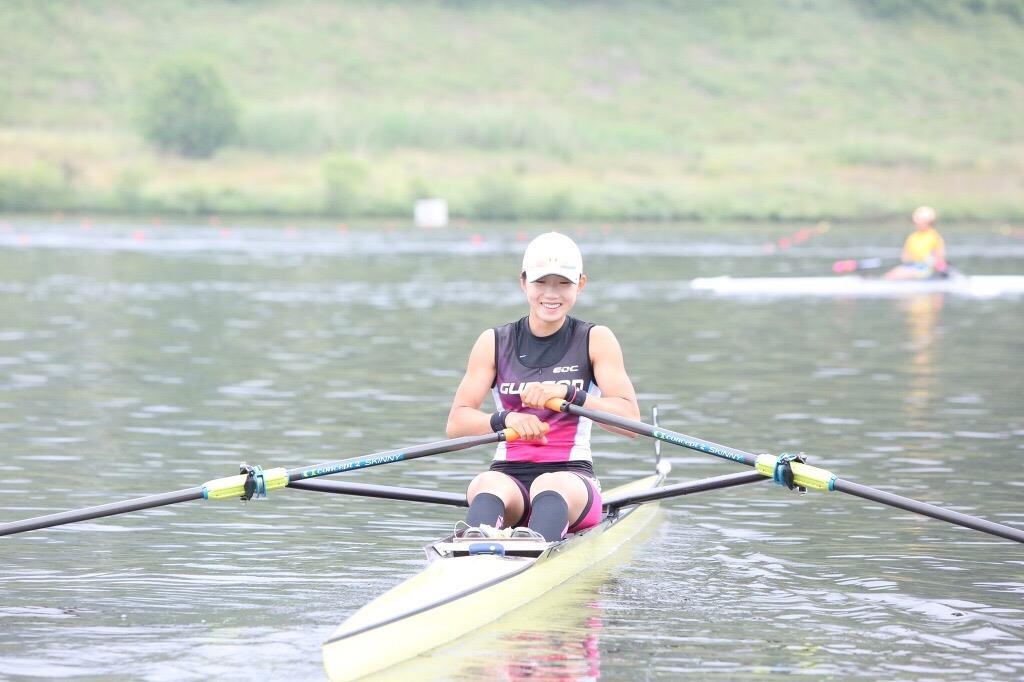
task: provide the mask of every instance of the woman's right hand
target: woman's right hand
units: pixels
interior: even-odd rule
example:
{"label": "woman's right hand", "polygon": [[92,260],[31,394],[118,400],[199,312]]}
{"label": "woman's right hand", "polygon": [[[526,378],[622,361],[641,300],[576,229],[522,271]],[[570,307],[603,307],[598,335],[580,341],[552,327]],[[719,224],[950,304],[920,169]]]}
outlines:
{"label": "woman's right hand", "polygon": [[547,441],[545,434],[548,426],[535,415],[513,411],[508,413],[505,420],[506,427],[511,428],[519,434],[520,440],[527,441],[537,441],[545,445]]}

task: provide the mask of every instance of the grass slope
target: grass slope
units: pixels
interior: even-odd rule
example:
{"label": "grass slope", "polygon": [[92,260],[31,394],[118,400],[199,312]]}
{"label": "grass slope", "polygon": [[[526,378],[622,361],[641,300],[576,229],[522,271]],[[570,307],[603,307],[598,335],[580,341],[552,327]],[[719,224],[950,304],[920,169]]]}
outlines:
{"label": "grass slope", "polygon": [[[184,0],[47,2],[6,0],[0,14],[0,209],[317,214],[408,216],[412,199],[427,195],[446,196],[457,215],[488,218],[779,219],[862,218],[904,213],[923,200],[937,204],[944,217],[1020,220],[1024,170],[1024,3],[1019,0],[774,0],[697,0],[670,2],[407,1],[355,2],[249,0],[194,2]],[[163,59],[197,55],[216,66],[242,107],[242,133],[236,143],[205,162],[161,157],[145,145],[133,123],[141,85]],[[324,197],[331,162],[362,169],[347,176],[346,203],[340,206]]]}

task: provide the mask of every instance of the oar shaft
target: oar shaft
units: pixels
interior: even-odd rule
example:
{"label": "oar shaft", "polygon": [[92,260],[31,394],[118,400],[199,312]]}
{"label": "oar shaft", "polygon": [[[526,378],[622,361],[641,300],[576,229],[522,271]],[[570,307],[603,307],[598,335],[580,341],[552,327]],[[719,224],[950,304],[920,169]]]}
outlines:
{"label": "oar shaft", "polygon": [[752,467],[756,464],[757,456],[747,452],[641,422],[605,412],[587,409],[556,398],[545,403],[547,407],[555,411],[563,411],[639,434],[722,458],[742,463]]}
{"label": "oar shaft", "polygon": [[367,455],[354,457],[307,467],[295,468],[287,472],[289,481],[302,480],[360,469],[414,459],[431,455],[461,450],[504,440],[511,441],[519,436],[512,428],[501,431],[484,435],[468,436]]}
{"label": "oar shaft", "polygon": [[712,490],[727,488],[756,482],[769,480],[756,471],[749,471],[708,478],[666,486],[654,489],[610,496],[602,501],[605,507],[616,508],[632,504],[647,502]]}
{"label": "oar shaft", "polygon": [[333,481],[308,480],[290,482],[289,487],[304,490],[386,499],[433,503],[461,507],[468,507],[468,502],[466,496],[462,494],[423,490],[401,487]]}
{"label": "oar shaft", "polygon": [[81,521],[152,508],[203,498],[203,486],[148,496],[120,502],[110,503],[82,509],[68,511],[12,522],[0,524],[0,536],[2,536]]}
{"label": "oar shaft", "polygon": [[989,521],[883,491],[842,479],[836,478],[833,484],[833,489],[861,498],[895,507],[968,528],[1019,542],[1024,543],[1024,530]]}

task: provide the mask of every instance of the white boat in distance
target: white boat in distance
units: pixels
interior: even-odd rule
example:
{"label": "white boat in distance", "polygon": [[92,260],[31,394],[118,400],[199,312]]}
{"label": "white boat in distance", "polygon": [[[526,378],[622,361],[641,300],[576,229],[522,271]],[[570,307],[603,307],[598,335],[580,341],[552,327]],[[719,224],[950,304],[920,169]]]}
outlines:
{"label": "white boat in distance", "polygon": [[796,296],[839,296],[890,297],[926,293],[946,293],[971,297],[993,297],[1024,294],[1024,276],[1010,275],[988,276],[970,276],[959,274],[945,278],[906,280],[894,280],[858,275],[807,277],[736,277],[726,276],[695,278],[690,283],[690,289],[719,295],[761,297]]}

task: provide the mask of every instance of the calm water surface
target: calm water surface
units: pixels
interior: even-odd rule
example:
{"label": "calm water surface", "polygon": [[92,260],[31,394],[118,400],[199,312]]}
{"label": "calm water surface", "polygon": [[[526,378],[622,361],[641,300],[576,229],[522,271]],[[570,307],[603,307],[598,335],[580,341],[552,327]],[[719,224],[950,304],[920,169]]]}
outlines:
{"label": "calm water surface", "polygon": [[[0,522],[190,487],[236,472],[239,461],[293,467],[442,439],[449,401],[478,332],[526,312],[516,281],[517,261],[531,228],[360,230],[55,224],[0,222]],[[658,404],[667,427],[752,452],[802,451],[841,477],[1024,528],[1024,401],[1021,389],[1024,321],[1021,298],[972,299],[949,295],[878,298],[720,298],[688,291],[690,277],[723,274],[821,274],[839,257],[897,256],[901,232],[837,227],[773,254],[764,246],[802,226],[723,228],[606,226],[576,231],[592,279],[575,312],[617,331],[646,416]],[[667,502],[647,541],[577,584],[464,640],[390,672],[384,679],[553,679],[668,680],[681,678],[1016,679],[1024,677],[1024,547],[836,493],[797,495],[768,482]],[[259,502],[193,502],[0,539],[0,679],[321,680],[320,645],[345,616],[422,565],[421,545],[449,529],[460,513],[449,509],[284,489]],[[359,481],[460,491],[491,454],[486,447],[353,473]],[[957,265],[973,273],[1024,274],[1024,242],[982,226],[946,232]],[[607,486],[650,470],[654,446],[595,431],[599,469]],[[732,463],[666,446],[677,481],[736,471]]]}

